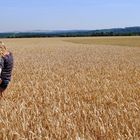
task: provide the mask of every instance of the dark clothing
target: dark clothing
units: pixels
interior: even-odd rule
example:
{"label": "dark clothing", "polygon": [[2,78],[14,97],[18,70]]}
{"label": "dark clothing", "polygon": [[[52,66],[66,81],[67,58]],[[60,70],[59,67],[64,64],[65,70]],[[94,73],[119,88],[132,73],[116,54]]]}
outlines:
{"label": "dark clothing", "polygon": [[11,80],[11,76],[13,67],[13,56],[11,52],[7,55],[5,55],[5,56],[1,58],[0,63],[0,68],[2,68],[2,70],[0,78],[3,80],[9,80],[10,81]]}
{"label": "dark clothing", "polygon": [[0,92],[3,92],[7,87],[11,79],[11,77],[13,66],[13,56],[11,52],[9,54],[4,56],[0,58],[0,68],[2,69],[0,77],[2,79],[2,83],[0,85]]}
{"label": "dark clothing", "polygon": [[9,80],[3,80],[1,84],[0,85],[0,92],[3,92],[7,87],[9,83]]}

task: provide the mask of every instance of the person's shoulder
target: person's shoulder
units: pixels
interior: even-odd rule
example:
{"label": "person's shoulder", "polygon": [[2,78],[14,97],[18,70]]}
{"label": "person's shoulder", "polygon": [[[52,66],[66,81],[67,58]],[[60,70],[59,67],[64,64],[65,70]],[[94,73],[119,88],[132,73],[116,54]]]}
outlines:
{"label": "person's shoulder", "polygon": [[13,53],[9,51],[8,52],[5,56],[13,56]]}
{"label": "person's shoulder", "polygon": [[8,54],[13,56],[13,54],[10,50],[9,52],[10,53]]}

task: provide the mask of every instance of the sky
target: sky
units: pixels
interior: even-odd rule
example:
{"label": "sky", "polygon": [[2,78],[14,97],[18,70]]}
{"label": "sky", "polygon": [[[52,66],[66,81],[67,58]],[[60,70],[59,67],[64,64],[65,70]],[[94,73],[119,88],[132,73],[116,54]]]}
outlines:
{"label": "sky", "polygon": [[43,30],[63,30],[86,29],[91,30],[98,29],[113,28],[133,26],[140,26],[140,20],[139,16],[140,12],[140,0],[0,0],[0,32],[19,31]]}

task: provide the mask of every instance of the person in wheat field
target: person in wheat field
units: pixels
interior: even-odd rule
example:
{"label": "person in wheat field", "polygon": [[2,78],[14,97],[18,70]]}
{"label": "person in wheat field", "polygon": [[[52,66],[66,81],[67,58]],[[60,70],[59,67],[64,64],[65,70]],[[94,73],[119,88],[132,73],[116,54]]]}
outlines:
{"label": "person in wheat field", "polygon": [[9,83],[11,80],[12,71],[13,67],[13,56],[11,52],[7,50],[7,49],[3,42],[1,40],[0,43],[0,97],[2,97],[3,93],[7,87]]}

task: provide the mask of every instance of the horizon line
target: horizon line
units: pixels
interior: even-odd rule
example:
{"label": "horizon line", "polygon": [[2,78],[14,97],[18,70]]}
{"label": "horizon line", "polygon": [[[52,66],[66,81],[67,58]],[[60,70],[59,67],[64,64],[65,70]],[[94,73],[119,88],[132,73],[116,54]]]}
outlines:
{"label": "horizon line", "polygon": [[49,29],[51,30],[47,29],[39,29],[27,30],[23,30],[13,31],[15,30],[11,31],[3,31],[1,32],[0,30],[0,33],[20,33],[24,32],[22,33],[27,32],[47,32],[48,30],[48,32],[63,31],[89,31],[102,30],[115,29],[119,29],[132,28],[136,28],[134,27],[139,28],[140,28],[140,24],[139,26],[132,26],[118,27],[103,28],[98,29],[100,28],[96,29],[55,29],[53,30]]}

